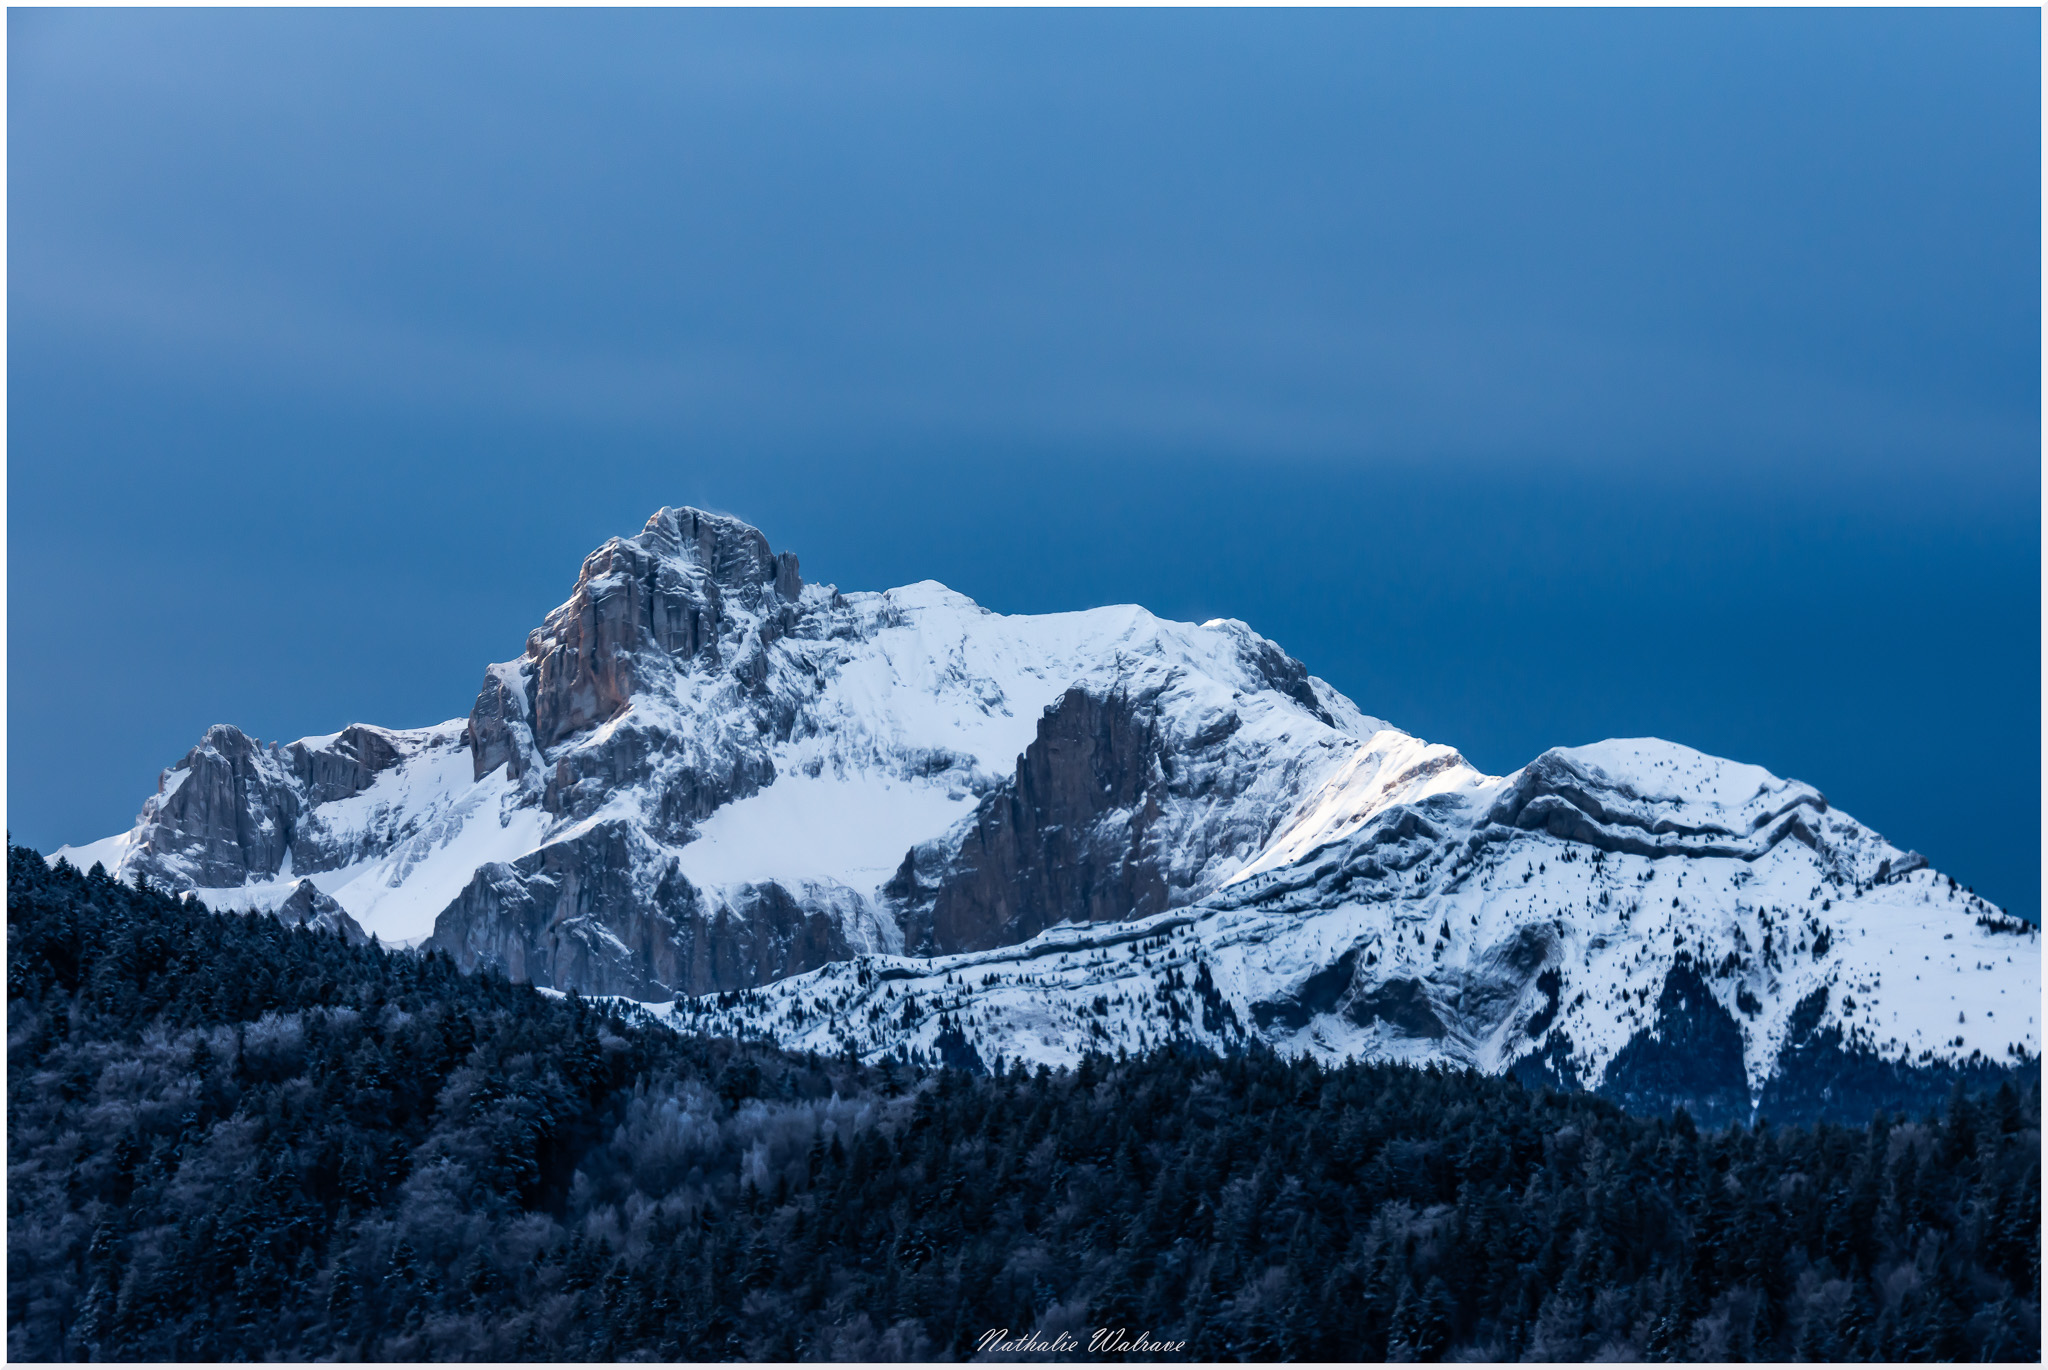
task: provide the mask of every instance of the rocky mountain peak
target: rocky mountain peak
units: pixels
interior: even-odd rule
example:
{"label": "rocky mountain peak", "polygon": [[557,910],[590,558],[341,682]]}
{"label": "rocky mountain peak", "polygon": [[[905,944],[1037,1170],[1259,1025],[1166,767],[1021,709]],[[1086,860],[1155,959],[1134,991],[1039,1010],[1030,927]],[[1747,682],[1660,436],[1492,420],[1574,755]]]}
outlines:
{"label": "rocky mountain peak", "polygon": [[803,587],[796,554],[773,552],[764,533],[736,518],[686,506],[661,508],[634,538],[613,537],[585,558],[571,595],[529,635],[522,659],[489,667],[470,716],[469,735],[477,780],[504,764],[516,780],[528,770],[531,754],[622,715],[636,694],[669,672],[717,668],[743,660],[749,643],[763,644],[792,627]]}
{"label": "rocky mountain peak", "polygon": [[[1636,1097],[1673,1070],[1736,1116],[1785,1075],[1788,1052],[1836,1051],[1803,1077],[1827,1089],[1848,1070],[1999,1069],[2038,1058],[2039,937],[1831,806],[1813,786],[1652,738],[1551,750],[1504,778],[1372,717],[1240,620],[1172,623],[1131,604],[1044,615],[998,615],[931,580],[873,594],[804,586],[796,559],[738,518],[671,506],[584,558],[570,593],[510,660],[490,665],[469,715],[429,729],[352,728],[279,748],[220,725],[165,776],[131,832],[59,855],[196,892],[210,902],[444,951],[542,985],[655,1001],[747,989],[740,1026],[818,1050],[929,1053],[966,1042],[983,1056],[1070,1062],[1084,1046],[1145,1048],[1187,1037],[1225,1048],[1252,1035],[1289,1050],[1543,1073]],[[1675,1013],[1722,1045],[1707,1081]]]}
{"label": "rocky mountain peak", "polygon": [[160,775],[157,792],[145,801],[123,857],[129,868],[170,886],[226,887],[271,877],[298,861],[301,868],[316,859],[321,823],[303,821],[314,809],[361,795],[385,772],[401,765],[414,753],[408,735],[358,723],[335,734],[268,746],[230,724],[209,726],[199,745]]}
{"label": "rocky mountain peak", "polygon": [[693,507],[664,507],[651,516],[637,539],[650,550],[693,563],[727,592],[741,592],[770,584],[779,598],[793,602],[800,597],[802,585],[794,552],[773,553],[764,533],[737,518]]}

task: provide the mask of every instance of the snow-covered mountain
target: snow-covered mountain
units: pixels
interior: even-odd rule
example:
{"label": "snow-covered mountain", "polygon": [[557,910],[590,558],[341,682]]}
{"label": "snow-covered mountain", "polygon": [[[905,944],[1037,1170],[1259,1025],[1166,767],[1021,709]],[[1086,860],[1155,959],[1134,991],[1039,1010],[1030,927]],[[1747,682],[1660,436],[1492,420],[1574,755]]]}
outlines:
{"label": "snow-covered mountain", "polygon": [[700,1029],[762,1033],[792,1048],[961,1062],[1074,1064],[1086,1050],[1138,1052],[1187,1041],[1225,1050],[1255,1040],[1334,1061],[1352,1056],[1518,1072],[1661,1109],[1679,1101],[1715,1121],[1770,1115],[1865,1117],[1874,1105],[1937,1098],[1952,1080],[2039,1064],[2039,935],[1829,807],[1813,788],[1652,738],[1549,751],[1515,775],[1491,779],[1405,735],[1379,732],[1294,809],[1258,857],[1212,894],[1151,918],[1052,929],[1018,945],[937,958],[866,956],[746,993],[679,1002],[668,1014]]}
{"label": "snow-covered mountain", "polygon": [[163,776],[131,832],[56,855],[195,892],[213,905],[314,917],[548,985],[656,1002],[708,994],[673,1011],[805,1047],[1063,1062],[1088,1049],[1261,1039],[1293,1049],[1521,1070],[1617,1093],[1762,1102],[1772,1087],[1830,1089],[1921,1068],[1994,1069],[2039,1057],[2039,936],[1836,811],[1811,787],[1652,739],[1557,750],[1502,778],[1370,717],[1241,622],[1172,623],[1130,606],[1042,616],[999,616],[932,581],[871,594],[803,584],[796,559],[735,518],[663,508],[637,537],[607,541],[516,659],[489,667],[470,715],[426,730],[368,727],[267,748],[223,725]]}

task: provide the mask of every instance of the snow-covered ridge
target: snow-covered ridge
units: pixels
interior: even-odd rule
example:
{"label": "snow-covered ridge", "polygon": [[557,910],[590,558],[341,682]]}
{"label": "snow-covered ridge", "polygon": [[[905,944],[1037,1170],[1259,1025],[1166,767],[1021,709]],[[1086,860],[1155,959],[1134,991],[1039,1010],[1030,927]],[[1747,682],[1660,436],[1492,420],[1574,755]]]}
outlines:
{"label": "snow-covered ridge", "polygon": [[1222,1043],[1254,1036],[1297,1050],[1545,1071],[1580,1082],[1628,1081],[1681,1017],[1713,1038],[1706,1056],[1757,1098],[1788,1053],[1820,1038],[1886,1062],[1984,1062],[2037,1055],[2038,939],[1838,811],[1813,787],[1650,738],[1557,749],[1502,778],[1372,717],[1241,622],[1174,623],[1131,605],[1046,615],[997,615],[935,581],[870,594],[805,583],[795,558],[737,519],[663,508],[636,537],[611,539],[585,559],[574,588],[510,660],[489,666],[469,715],[425,729],[353,728],[267,747],[221,725],[165,774],[130,832],[55,855],[197,893],[221,906],[347,917],[387,943],[434,945],[539,984],[657,1001],[711,992],[685,1013],[808,1045],[1065,1061],[1090,1045],[1141,1048],[1175,1034]]}
{"label": "snow-covered ridge", "polygon": [[[1497,821],[1525,775],[1410,781],[1409,800],[1383,803],[1384,790],[1348,769],[1313,797],[1268,853],[1310,845],[1296,864],[1266,863],[1188,908],[1130,922],[1054,928],[1018,946],[937,958],[869,956],[746,993],[681,1001],[666,1012],[684,1027],[765,1035],[797,1050],[1071,1065],[1088,1050],[1137,1052],[1188,1040],[1224,1050],[1254,1038],[1333,1061],[1353,1057],[1472,1067],[1494,1074],[1538,1063],[1547,1076],[1600,1089],[1665,1044],[1667,1057],[1691,1052],[1692,1040],[1658,1041],[1672,1030],[1674,987],[1698,986],[1735,1043],[1729,1117],[1760,1106],[1798,1048],[1823,1041],[1831,1052],[1918,1067],[1993,1069],[2037,1063],[2040,1049],[2039,935],[1838,813],[1808,787],[1649,738],[1548,753],[1544,760],[1616,815],[1648,820],[1651,795],[1667,810],[1640,826],[1670,845],[1652,854]],[[1700,851],[1701,832],[1760,835],[1741,851]],[[1777,820],[1802,809],[1798,830]]]}

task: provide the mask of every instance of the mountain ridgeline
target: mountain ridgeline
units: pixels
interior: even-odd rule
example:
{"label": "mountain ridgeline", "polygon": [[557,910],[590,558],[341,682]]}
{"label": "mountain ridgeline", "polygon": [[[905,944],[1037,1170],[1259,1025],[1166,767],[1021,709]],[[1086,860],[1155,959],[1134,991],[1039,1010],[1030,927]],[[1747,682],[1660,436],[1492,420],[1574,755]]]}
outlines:
{"label": "mountain ridgeline", "polygon": [[421,947],[535,986],[651,1003],[690,1025],[838,1056],[1075,1067],[1088,1052],[1268,1048],[1321,1060],[1425,1063],[1595,1090],[1651,1113],[1682,1103],[1709,1124],[1771,1115],[1862,1122],[1874,1107],[1918,1109],[1963,1082],[2031,1079],[2040,1055],[2040,933],[1834,808],[1816,787],[1651,738],[1555,749],[1501,778],[1370,715],[1238,620],[1175,624],[1131,605],[1035,616],[993,614],[934,581],[868,594],[805,581],[796,557],[730,516],[665,507],[635,536],[607,541],[513,659],[489,666],[468,714],[427,729],[355,727],[278,746],[219,725],[163,776],[130,832],[58,853],[75,865],[392,946]]}
{"label": "mountain ridgeline", "polygon": [[1184,1042],[1149,1055],[977,1073],[833,1056],[674,1030],[647,1011],[461,970],[444,950],[397,954],[329,927],[232,912],[10,848],[8,875],[8,1350],[13,1360],[478,1360],[967,1359],[999,1335],[1086,1347],[1099,1329],[1172,1349],[1158,1359],[1481,1360],[2039,1360],[2041,1094],[2008,1079],[1910,1116],[1881,1112],[1854,1125],[1709,1127],[1464,1069],[1321,1061],[1255,1043],[1224,1055]]}

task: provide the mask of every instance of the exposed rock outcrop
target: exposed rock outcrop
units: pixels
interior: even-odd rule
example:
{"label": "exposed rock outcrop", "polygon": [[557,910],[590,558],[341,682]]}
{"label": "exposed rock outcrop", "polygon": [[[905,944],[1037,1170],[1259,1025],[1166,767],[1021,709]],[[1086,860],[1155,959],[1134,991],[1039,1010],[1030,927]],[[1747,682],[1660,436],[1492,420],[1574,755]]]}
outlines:
{"label": "exposed rock outcrop", "polygon": [[735,653],[737,629],[788,631],[802,583],[793,554],[774,555],[763,533],[736,520],[689,509],[664,509],[652,517],[638,539],[612,539],[585,560],[572,595],[529,638],[525,657],[532,665],[531,714],[536,741],[544,749],[584,729],[617,717],[663,667],[702,659],[714,669]]}
{"label": "exposed rock outcrop", "polygon": [[[394,731],[358,723],[330,737],[266,746],[229,725],[211,726],[200,744],[160,777],[158,792],[145,802],[123,860],[123,870],[175,889],[231,888],[284,875],[336,870],[362,858],[364,844],[354,831],[337,831],[326,817],[334,804],[366,794],[383,777],[448,738],[431,730]],[[393,837],[406,835],[403,815],[385,831],[368,834],[370,847],[387,847]]]}
{"label": "exposed rock outcrop", "polygon": [[207,730],[203,741],[160,778],[158,793],[146,802],[138,822],[136,867],[164,884],[231,887],[277,872],[289,852],[303,802],[301,791],[286,761],[230,725],[215,725]]}
{"label": "exposed rock outcrop", "polygon": [[466,970],[487,967],[540,986],[657,1000],[765,983],[851,955],[845,920],[773,882],[744,886],[734,899],[707,896],[670,864],[649,884],[645,879],[651,853],[634,850],[644,840],[626,824],[611,823],[542,848],[517,862],[485,865],[437,921],[431,945],[446,951]]}
{"label": "exposed rock outcrop", "polygon": [[274,915],[282,922],[319,931],[338,933],[351,943],[360,944],[369,940],[360,926],[337,901],[316,888],[310,880],[301,880],[295,886],[290,895],[275,908]]}
{"label": "exposed rock outcrop", "polygon": [[299,801],[305,809],[356,796],[370,789],[379,775],[398,765],[409,754],[393,733],[380,728],[358,724],[346,728],[324,746],[313,750],[300,741],[282,749],[282,756],[298,783]]}
{"label": "exposed rock outcrop", "polygon": [[[789,701],[764,698],[767,647],[796,627],[803,587],[794,554],[774,554],[762,533],[737,520],[696,510],[664,508],[632,539],[613,538],[586,558],[570,597],[529,636],[524,657],[489,667],[466,727],[477,781],[503,765],[516,782],[539,770],[538,803],[550,815],[578,820],[596,814],[621,790],[643,786],[653,797],[650,816],[662,841],[687,842],[697,824],[722,805],[755,792],[775,779],[766,743],[786,734],[796,712]],[[642,725],[628,717],[636,701],[675,700],[679,675],[693,682],[684,693],[713,708],[717,724],[706,737],[660,717]]]}
{"label": "exposed rock outcrop", "polygon": [[1671,798],[1646,796],[1626,782],[1618,782],[1575,759],[1567,749],[1551,749],[1524,768],[1504,790],[1485,819],[1488,825],[1541,832],[1604,850],[1650,856],[1732,857],[1751,861],[1788,837],[1812,847],[1818,842],[1813,820],[1828,809],[1826,798],[1810,786],[1788,781],[1751,797],[1750,803],[1720,821],[1687,821],[1675,815]]}
{"label": "exposed rock outcrop", "polygon": [[539,763],[539,749],[533,733],[534,698],[532,666],[525,658],[489,667],[465,727],[465,737],[473,758],[473,778],[479,781],[500,767],[507,767],[509,779],[519,780]]}
{"label": "exposed rock outcrop", "polygon": [[1043,717],[1010,782],[983,800],[932,902],[932,940],[941,953],[1013,944],[1057,923],[1109,921],[1163,911],[1169,888],[1148,839],[1161,810],[1155,790],[1162,777],[1155,693],[1100,697],[1072,688]]}
{"label": "exposed rock outcrop", "polygon": [[283,748],[265,747],[230,725],[214,725],[195,749],[161,777],[157,794],[147,801],[138,822],[136,867],[172,886],[232,886],[277,875],[290,857],[298,870],[324,869],[324,852],[298,842],[300,816],[315,806],[358,795],[405,756],[388,731],[357,724],[314,748],[302,741]]}

